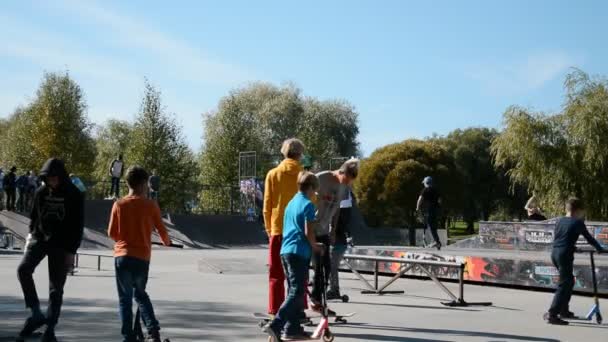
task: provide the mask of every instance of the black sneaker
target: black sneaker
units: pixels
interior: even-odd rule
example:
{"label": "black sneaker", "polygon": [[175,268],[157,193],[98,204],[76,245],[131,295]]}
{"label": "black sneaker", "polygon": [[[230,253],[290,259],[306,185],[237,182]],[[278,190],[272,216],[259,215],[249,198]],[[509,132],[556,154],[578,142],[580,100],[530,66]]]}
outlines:
{"label": "black sneaker", "polygon": [[558,316],[562,319],[578,319],[580,318],[573,313],[574,312],[568,311],[564,313],[562,313]]}
{"label": "black sneaker", "polygon": [[339,299],[341,300],[342,298],[339,292],[329,291],[327,293],[327,300],[334,300]]}
{"label": "black sneaker", "polygon": [[155,331],[155,332],[148,335],[145,340],[147,342],[162,342],[160,335],[161,334],[157,331]]}
{"label": "black sneaker", "polygon": [[42,342],[57,342],[57,339],[55,335],[54,329],[50,328],[47,328],[47,329],[42,336],[40,340]]}
{"label": "black sneaker", "polygon": [[22,338],[28,337],[32,335],[37,330],[46,324],[46,319],[45,317],[41,315],[42,316],[37,316],[35,317],[33,316],[26,319],[24,326],[19,334],[19,337]]}
{"label": "black sneaker", "polygon": [[312,338],[312,334],[303,330],[302,330],[296,334],[286,334],[286,333],[281,336],[282,340],[287,341],[307,340]]}
{"label": "black sneaker", "polygon": [[570,323],[566,321],[555,315],[549,314],[550,313],[545,313],[543,317],[547,322],[548,324],[557,325],[567,325]]}
{"label": "black sneaker", "polygon": [[283,341],[280,336],[280,332],[278,332],[272,327],[271,323],[269,323],[263,327],[262,331],[268,334],[271,339],[271,342],[281,342]]}

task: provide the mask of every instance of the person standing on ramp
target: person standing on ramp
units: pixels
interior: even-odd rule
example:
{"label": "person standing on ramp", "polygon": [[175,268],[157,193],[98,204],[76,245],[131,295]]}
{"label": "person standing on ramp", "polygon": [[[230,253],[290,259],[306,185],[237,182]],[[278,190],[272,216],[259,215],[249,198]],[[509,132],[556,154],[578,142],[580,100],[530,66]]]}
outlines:
{"label": "person standing on ramp", "polygon": [[417,211],[422,213],[424,224],[424,242],[426,246],[426,229],[430,230],[434,241],[429,247],[431,248],[436,247],[439,251],[442,245],[437,232],[441,200],[440,195],[434,186],[433,180],[430,176],[426,176],[423,181],[424,188],[420,194],[417,203]]}

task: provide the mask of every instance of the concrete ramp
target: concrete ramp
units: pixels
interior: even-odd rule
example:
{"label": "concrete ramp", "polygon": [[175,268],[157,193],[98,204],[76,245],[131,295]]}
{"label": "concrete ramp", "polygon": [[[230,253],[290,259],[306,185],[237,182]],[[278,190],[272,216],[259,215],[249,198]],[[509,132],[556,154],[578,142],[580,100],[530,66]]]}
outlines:
{"label": "concrete ramp", "polygon": [[171,221],[181,233],[197,244],[202,244],[214,247],[233,246],[248,246],[263,245],[267,244],[267,237],[263,226],[257,222],[248,222],[246,218],[241,216],[219,215],[198,215],[176,214],[171,216]]}
{"label": "concrete ramp", "polygon": [[[0,224],[4,227],[8,228],[18,236],[24,239],[26,238],[29,232],[30,219],[27,217],[18,213],[6,211],[2,211],[0,214]],[[113,242],[105,235],[91,229],[85,228],[81,248],[96,249],[105,249],[112,248]]]}

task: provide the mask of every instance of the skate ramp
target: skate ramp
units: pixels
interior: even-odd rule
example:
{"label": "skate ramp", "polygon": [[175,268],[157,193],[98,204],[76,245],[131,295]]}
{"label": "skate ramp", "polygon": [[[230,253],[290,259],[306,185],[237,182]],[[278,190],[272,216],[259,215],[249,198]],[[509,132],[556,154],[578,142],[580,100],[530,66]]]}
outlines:
{"label": "skate ramp", "polygon": [[171,221],[181,233],[194,242],[198,244],[204,244],[213,247],[218,248],[233,246],[258,246],[267,244],[267,236],[263,226],[258,222],[249,222],[246,217],[229,215],[203,215],[181,214],[171,214]]}
{"label": "skate ramp", "polygon": [[[6,211],[2,211],[0,214],[0,224],[4,227],[9,228],[14,234],[23,239],[25,239],[29,233],[30,219],[27,217],[18,213]],[[94,249],[105,249],[112,248],[114,242],[105,235],[91,229],[85,228],[83,238],[81,245],[81,248]]]}
{"label": "skate ramp", "polygon": [[[112,200],[87,200],[85,203],[85,227],[102,235],[107,235],[107,231],[109,223],[111,211],[114,203]],[[165,225],[173,242],[178,243],[190,248],[202,248],[207,247],[204,243],[198,244],[192,241],[179,230],[173,223],[166,219],[162,219]],[[153,237],[153,241],[159,242],[160,240],[156,232]]]}

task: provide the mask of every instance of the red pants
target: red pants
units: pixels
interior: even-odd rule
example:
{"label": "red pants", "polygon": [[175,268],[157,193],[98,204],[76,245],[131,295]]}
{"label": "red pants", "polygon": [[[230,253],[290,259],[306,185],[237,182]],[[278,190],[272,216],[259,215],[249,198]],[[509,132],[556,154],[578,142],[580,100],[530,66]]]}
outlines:
{"label": "red pants", "polygon": [[[282,265],[280,253],[282,241],[282,235],[270,236],[269,243],[269,258],[268,262],[269,266],[269,299],[268,314],[275,315],[285,300],[285,277],[284,270]],[[304,308],[308,308],[306,292],[304,295]]]}

